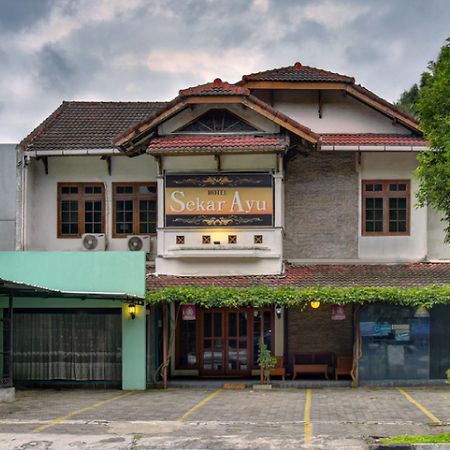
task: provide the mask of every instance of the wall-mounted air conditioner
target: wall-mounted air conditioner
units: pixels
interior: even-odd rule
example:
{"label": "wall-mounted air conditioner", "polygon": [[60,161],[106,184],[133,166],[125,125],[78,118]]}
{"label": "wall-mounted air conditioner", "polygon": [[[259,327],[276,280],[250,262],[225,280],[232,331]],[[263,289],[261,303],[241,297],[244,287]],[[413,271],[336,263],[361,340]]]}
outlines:
{"label": "wall-mounted air conditioner", "polygon": [[150,253],[151,243],[150,236],[146,235],[132,235],[127,237],[127,244],[128,250],[133,251],[143,251],[146,253]]}
{"label": "wall-mounted air conditioner", "polygon": [[81,241],[82,243],[82,250],[89,251],[106,251],[106,234],[101,234],[87,233],[82,235]]}

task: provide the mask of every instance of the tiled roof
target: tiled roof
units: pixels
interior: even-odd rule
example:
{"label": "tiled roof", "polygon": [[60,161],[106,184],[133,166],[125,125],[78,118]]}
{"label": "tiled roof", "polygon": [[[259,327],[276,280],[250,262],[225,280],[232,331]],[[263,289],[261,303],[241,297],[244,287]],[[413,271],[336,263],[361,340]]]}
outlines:
{"label": "tiled roof", "polygon": [[249,152],[272,151],[281,151],[285,149],[287,145],[285,138],[281,135],[214,135],[202,134],[196,135],[172,135],[155,138],[151,140],[148,148],[147,153],[152,154],[179,153],[224,152],[231,151]]}
{"label": "tiled roof", "polygon": [[200,96],[234,96],[238,95],[248,96],[251,92],[246,88],[244,88],[237,85],[223,82],[219,77],[212,82],[185,89],[179,91],[179,97]]}
{"label": "tiled roof", "polygon": [[91,149],[112,148],[112,139],[118,134],[165,107],[166,102],[94,102],[64,101],[59,108],[25,138],[19,145],[23,148],[29,150]]}
{"label": "tiled roof", "polygon": [[207,287],[211,286],[228,287],[240,287],[263,286],[273,287],[280,286],[312,287],[317,286],[328,286],[347,287],[356,286],[413,287],[423,287],[433,285],[443,285],[450,284],[450,263],[416,263],[412,264],[378,265],[311,265],[287,266],[284,275],[238,276],[179,276],[147,274],[147,289],[152,292],[166,287],[187,286]]}
{"label": "tiled roof", "polygon": [[348,93],[352,94],[351,90],[353,89],[357,92],[377,102],[391,110],[396,112],[396,113],[414,123],[418,126],[419,122],[413,117],[406,113],[402,110],[394,105],[363,86],[358,84],[354,84],[348,88]]}
{"label": "tiled roof", "polygon": [[381,134],[372,134],[321,134],[321,141],[322,145],[357,146],[371,145],[378,146],[427,146],[428,144],[426,140],[420,137],[409,135]]}
{"label": "tiled roof", "polygon": [[128,129],[117,135],[114,139],[115,144],[121,146],[126,146],[128,140],[133,139],[145,128],[146,133],[148,130],[148,125],[156,119],[159,115],[163,115],[178,105],[182,104],[190,97],[213,97],[236,96],[245,98],[245,101],[251,104],[247,106],[255,106],[263,109],[273,116],[311,137],[314,142],[318,141],[319,136],[313,132],[307,127],[299,123],[251,94],[248,89],[216,79],[213,83],[208,83],[194,87],[179,91],[179,95],[170,102],[165,105],[166,106],[140,122],[134,124]]}
{"label": "tiled roof", "polygon": [[252,81],[263,81],[308,82],[339,82],[354,83],[354,78],[336,73],[303,65],[298,62],[291,66],[268,70],[260,72],[244,75],[238,84],[245,85],[245,82]]}

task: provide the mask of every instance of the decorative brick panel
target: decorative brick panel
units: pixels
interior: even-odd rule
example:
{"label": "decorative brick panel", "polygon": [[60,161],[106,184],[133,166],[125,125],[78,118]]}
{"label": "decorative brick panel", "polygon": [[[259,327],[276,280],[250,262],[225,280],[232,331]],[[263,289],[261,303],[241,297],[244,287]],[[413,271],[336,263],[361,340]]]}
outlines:
{"label": "decorative brick panel", "polygon": [[288,259],[310,259],[327,258],[335,259],[358,258],[358,175],[355,169],[355,157],[353,153],[338,152],[334,153],[320,153],[316,152],[304,157],[300,156],[288,163],[285,186],[285,225],[284,256]]}
{"label": "decorative brick panel", "polygon": [[288,366],[290,369],[292,362],[292,354],[298,352],[321,352],[328,351],[335,352],[337,356],[347,356],[352,355],[353,349],[353,322],[351,306],[347,306],[347,318],[343,320],[331,320],[331,305],[322,304],[318,309],[314,309],[307,305],[303,310],[299,307],[289,309],[288,314],[287,344],[288,350]]}

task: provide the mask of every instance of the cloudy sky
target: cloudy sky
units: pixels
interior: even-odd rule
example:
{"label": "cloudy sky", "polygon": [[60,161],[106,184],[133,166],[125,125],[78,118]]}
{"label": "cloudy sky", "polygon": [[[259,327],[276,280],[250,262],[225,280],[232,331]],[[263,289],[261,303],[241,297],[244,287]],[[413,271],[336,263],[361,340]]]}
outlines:
{"label": "cloudy sky", "polygon": [[64,100],[171,100],[179,89],[209,81],[217,77],[232,82],[239,80],[243,74],[292,64],[299,60],[304,64],[354,76],[357,81],[390,101],[396,100],[402,91],[416,82],[429,61],[437,56],[439,49],[450,33],[450,0],[0,0],[0,142],[17,142],[54,110]]}

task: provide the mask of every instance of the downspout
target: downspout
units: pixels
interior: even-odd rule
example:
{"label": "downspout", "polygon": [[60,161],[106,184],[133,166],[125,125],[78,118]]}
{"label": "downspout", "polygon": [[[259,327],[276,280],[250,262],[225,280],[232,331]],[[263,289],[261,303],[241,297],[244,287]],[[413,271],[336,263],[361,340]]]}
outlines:
{"label": "downspout", "polygon": [[18,145],[16,148],[16,215],[15,238],[15,247],[16,251],[24,251],[25,229],[25,203],[26,196],[25,175],[27,171],[26,167],[27,163],[27,159],[23,154]]}

